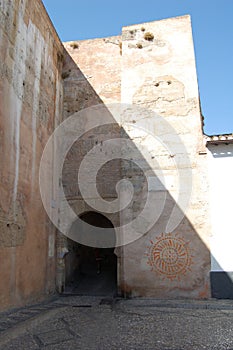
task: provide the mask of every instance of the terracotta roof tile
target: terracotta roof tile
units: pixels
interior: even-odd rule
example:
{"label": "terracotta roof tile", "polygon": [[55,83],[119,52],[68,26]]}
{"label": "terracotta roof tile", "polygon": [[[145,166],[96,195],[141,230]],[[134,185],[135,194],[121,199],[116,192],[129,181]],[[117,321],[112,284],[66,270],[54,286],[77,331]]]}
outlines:
{"label": "terracotta roof tile", "polygon": [[229,143],[233,143],[233,135],[232,133],[230,134],[213,135],[204,135],[206,140],[207,144],[214,144],[225,143],[225,144]]}

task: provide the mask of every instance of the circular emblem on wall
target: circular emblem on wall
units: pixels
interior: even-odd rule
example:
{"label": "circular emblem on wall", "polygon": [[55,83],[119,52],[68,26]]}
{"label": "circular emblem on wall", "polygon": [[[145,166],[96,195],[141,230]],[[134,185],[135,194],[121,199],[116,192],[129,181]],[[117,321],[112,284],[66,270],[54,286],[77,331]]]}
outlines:
{"label": "circular emblem on wall", "polygon": [[189,271],[192,263],[192,258],[191,251],[189,246],[189,242],[185,242],[185,240],[177,235],[167,234],[165,235],[163,234],[157,238],[155,242],[150,241],[151,245],[147,254],[148,258],[148,265],[150,265],[152,270],[157,272],[161,274],[165,277],[172,280],[175,279],[179,279]]}

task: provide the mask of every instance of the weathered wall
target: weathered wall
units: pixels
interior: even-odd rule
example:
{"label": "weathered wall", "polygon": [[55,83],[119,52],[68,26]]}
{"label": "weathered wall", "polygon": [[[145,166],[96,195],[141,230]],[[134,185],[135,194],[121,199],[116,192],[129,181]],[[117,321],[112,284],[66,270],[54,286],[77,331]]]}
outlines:
{"label": "weathered wall", "polygon": [[[124,274],[122,282],[123,288],[127,294],[142,296],[152,296],[162,298],[191,297],[200,298],[209,296],[209,273],[210,267],[209,244],[210,225],[209,218],[206,150],[203,146],[203,139],[196,72],[191,27],[189,15],[160,21],[127,27],[123,28],[122,39],[122,102],[136,104],[150,110],[154,111],[164,118],[166,125],[162,122],[154,126],[152,132],[162,141],[168,142],[168,148],[153,146],[152,138],[141,134],[140,130],[135,131],[135,127],[146,118],[151,119],[146,115],[139,115],[132,126],[132,118],[126,119],[125,123],[129,136],[138,144],[145,145],[155,155],[147,161],[154,177],[158,175],[158,162],[162,170],[165,180],[164,188],[157,191],[167,191],[167,196],[163,211],[159,219],[147,235],[136,242],[124,247],[123,251],[124,259]],[[171,233],[166,226],[171,216],[171,209],[177,200],[177,187],[181,181],[180,196],[185,196],[192,187],[188,209],[178,203],[180,214],[185,217]],[[177,133],[180,138],[180,142],[185,146],[189,161],[174,137]],[[180,179],[177,178],[177,164],[183,173]],[[156,206],[150,210],[156,212]],[[131,213],[126,213],[122,215],[131,215]],[[172,126],[173,132],[168,126]]]}
{"label": "weathered wall", "polygon": [[[104,103],[113,103],[120,102],[121,96],[120,83],[121,85],[121,52],[120,37],[112,37],[108,38],[80,41],[63,43],[69,55],[65,56],[63,71],[64,85],[64,95],[63,120],[86,108],[98,105],[104,106]],[[68,153],[64,164],[62,176],[62,183],[66,197],[70,205],[77,215],[92,209],[82,198],[78,185],[78,175],[80,163],[85,155],[95,146],[102,143],[106,140],[120,137],[121,129],[109,112],[104,108],[111,124],[110,126],[97,127],[86,132],[75,142]],[[119,159],[106,164],[104,168],[99,171],[97,182],[98,190],[101,196],[110,201],[117,196],[115,188],[116,182],[121,179],[121,168]],[[57,281],[59,290],[63,289],[65,281],[69,276],[65,276],[65,269],[68,275],[72,274],[72,268],[69,262],[73,260],[71,251],[64,259],[62,252],[58,262]],[[64,236],[60,236],[57,243],[58,251],[64,252],[70,246],[72,252],[71,241],[68,242]],[[86,115],[78,115],[80,125],[77,129],[85,131]],[[119,214],[106,215],[116,226],[119,221]]]}
{"label": "weathered wall", "polygon": [[[110,200],[116,198],[115,185],[120,177],[129,178],[134,187],[134,196],[128,207],[120,213],[120,218],[103,212],[113,223],[115,227],[119,224],[127,224],[138,216],[141,220],[137,225],[138,230],[152,217],[157,215],[157,208],[155,202],[150,206],[150,210],[143,214],[147,194],[154,191],[158,197],[166,193],[166,201],[160,218],[147,234],[135,242],[125,246],[117,252],[120,261],[118,282],[123,293],[134,296],[149,296],[168,298],[186,297],[203,298],[209,297],[210,293],[209,277],[210,265],[209,240],[210,228],[208,201],[207,161],[206,150],[203,141],[202,127],[190,17],[185,16],[123,28],[122,37],[73,42],[64,44],[73,59],[67,59],[63,74],[65,79],[64,116],[66,117],[86,107],[99,103],[119,102],[133,105],[145,109],[119,116],[112,114],[112,122],[117,122],[120,126],[120,131],[116,132],[100,129],[85,135],[85,140],[73,149],[65,167],[63,181],[70,202],[78,213],[90,209],[81,198],[77,185],[78,164],[88,151],[94,146],[114,137],[119,134],[121,138],[131,142],[133,146],[126,156],[130,159],[101,170],[97,179],[101,195]],[[188,194],[189,206],[182,205],[182,199],[178,204],[177,215],[184,217],[175,229],[167,232],[167,225],[180,191],[181,197],[185,197],[192,187],[192,193]],[[134,161],[142,165],[144,169],[153,179],[154,183],[146,183],[145,175]],[[164,122],[153,124],[152,111],[157,112]],[[144,126],[153,126],[146,135],[139,127]],[[124,238],[128,234],[128,226],[120,232]],[[161,184],[159,165],[166,183]],[[177,163],[181,170],[181,179],[177,174]],[[164,142],[168,141],[170,149],[163,148]],[[80,120],[80,129],[86,123]],[[108,153],[112,149],[102,148]],[[75,67],[74,62],[79,66],[80,70]],[[176,135],[180,137],[178,145]],[[87,184],[90,177],[87,172]],[[155,141],[151,135],[156,137]]]}
{"label": "weathered wall", "polygon": [[48,138],[61,118],[62,108],[62,82],[61,73],[62,67],[63,47],[40,0],[18,0],[12,1],[4,0],[0,4],[1,23],[0,28],[0,158],[0,261],[0,308],[4,308],[14,305],[18,305],[37,298],[47,293],[53,292],[55,287],[55,252],[54,248],[55,236],[55,230],[51,224],[43,208],[40,196],[38,176],[41,155]]}
{"label": "weathered wall", "polygon": [[[113,103],[120,102],[121,98],[121,36],[72,42],[63,43],[66,49],[72,58],[72,60],[67,59],[64,67],[65,87],[66,94],[64,98],[64,108],[68,115],[71,113],[100,102],[107,103]],[[93,89],[98,97],[97,99],[93,98],[90,87],[88,89],[88,83]],[[73,83],[72,97],[76,97],[72,101],[68,86]],[[74,63],[78,66],[79,70],[72,64]],[[74,84],[76,84],[77,89],[74,88]]]}
{"label": "weathered wall", "polygon": [[[169,298],[185,297],[204,298],[210,296],[209,275],[210,265],[209,242],[210,229],[208,199],[207,152],[204,146],[190,20],[189,16],[142,24],[123,28],[122,37],[116,37],[65,43],[66,53],[40,1],[10,1],[1,1],[0,62],[0,144],[1,148],[0,227],[0,307],[5,308],[38,298],[55,290],[55,275],[59,291],[65,285],[65,261],[70,260],[66,271],[72,274],[73,255],[64,257],[67,252],[67,238],[59,234],[57,240],[58,257],[56,261],[55,229],[51,224],[43,208],[39,191],[38,175],[40,159],[48,137],[59,123],[75,113],[98,104],[102,105],[104,113],[111,125],[85,129],[89,125],[85,116],[77,116],[80,128],[84,133],[68,152],[63,168],[62,183],[67,200],[77,215],[92,209],[81,197],[77,176],[81,160],[95,146],[108,155],[115,149],[105,146],[105,141],[114,138],[130,141],[132,148],[122,147],[125,157],[111,160],[99,170],[96,180],[99,195],[110,202],[117,198],[116,183],[122,178],[128,178],[134,186],[134,195],[128,207],[120,212],[104,214],[124,237],[129,234],[126,228],[119,231],[118,225],[128,224],[138,217],[137,231],[146,228],[148,219],[156,216],[160,206],[160,197],[167,195],[161,215],[154,225],[140,239],[117,250],[118,260],[118,283],[124,295]],[[185,198],[191,187],[193,192],[188,195],[190,200],[188,208],[179,201],[176,215],[183,217],[180,223],[174,230],[168,230],[167,225],[180,191],[181,198]],[[106,103],[128,103],[139,108],[133,114],[126,111],[121,115],[105,108]],[[154,201],[147,211],[143,212],[147,195],[153,193]],[[153,123],[153,111],[158,113],[161,122]],[[140,129],[142,125],[153,127],[146,133]],[[86,173],[87,184],[91,177],[92,169]],[[91,164],[99,159],[93,154]],[[169,142],[169,148],[164,147],[163,141]],[[98,211],[99,198],[94,198]],[[180,168],[180,178],[176,168],[178,163]],[[145,181],[148,174],[152,180]],[[162,181],[160,168],[164,177]]]}
{"label": "weathered wall", "polygon": [[[63,44],[71,56],[66,56],[63,69],[64,85],[64,110],[63,115],[64,119],[86,108],[107,103],[120,103],[121,65],[120,37],[111,37],[109,38],[70,42]],[[73,146],[68,154],[64,164],[63,175],[63,184],[67,198],[74,209],[78,213],[88,210],[89,206],[85,204],[79,191],[77,177],[80,164],[84,156],[96,145],[109,139],[120,137],[121,129],[106,108],[106,112],[112,125],[108,126],[99,127],[89,130],[82,135]],[[119,161],[114,161],[105,166],[98,175],[97,183],[98,189],[102,197],[110,199],[116,197],[115,183],[121,178],[121,169]],[[80,115],[80,131],[85,123],[85,114]]]}
{"label": "weathered wall", "polygon": [[[64,119],[86,108],[107,103],[115,103],[120,102],[121,66],[120,43],[120,37],[109,38],[70,42],[63,44],[71,56],[66,56],[63,69],[64,85],[64,110],[63,115]],[[78,213],[88,209],[83,207],[84,203],[79,191],[77,178],[79,166],[82,159],[85,154],[96,145],[108,139],[116,137],[120,137],[120,127],[111,115],[106,111],[112,124],[110,127],[105,126],[88,130],[73,146],[68,154],[64,165],[63,174],[63,184],[67,198],[75,206]],[[108,164],[98,175],[98,189],[103,197],[110,199],[116,197],[115,185],[116,179],[120,179],[120,169],[119,162],[114,162],[114,164]],[[85,115],[80,115],[80,130],[82,130],[85,120]],[[76,204],[79,199],[82,203]]]}

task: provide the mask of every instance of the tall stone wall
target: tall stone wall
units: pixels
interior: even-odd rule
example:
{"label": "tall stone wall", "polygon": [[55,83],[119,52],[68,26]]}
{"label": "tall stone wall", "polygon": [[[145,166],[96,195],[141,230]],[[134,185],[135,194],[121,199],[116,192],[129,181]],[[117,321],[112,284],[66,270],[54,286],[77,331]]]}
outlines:
{"label": "tall stone wall", "polygon": [[[65,193],[66,199],[76,215],[93,210],[83,199],[78,184],[78,179],[79,169],[81,162],[87,153],[94,147],[101,144],[109,139],[120,137],[122,129],[105,106],[106,103],[119,103],[121,99],[121,36],[81,41],[75,41],[63,43],[69,55],[66,55],[63,68],[64,88],[64,97],[63,120],[73,116],[77,119],[77,131],[83,133],[72,146],[68,153],[64,163],[62,175],[62,185]],[[117,159],[107,163],[99,172],[96,180],[98,189],[100,196],[106,200],[111,201],[117,198],[116,188],[116,184],[121,178],[121,160]],[[66,236],[59,236],[57,244],[58,250],[63,251],[69,250],[68,255],[64,257],[62,253],[58,261],[57,281],[59,290],[63,290],[65,282],[73,272],[78,263],[72,263],[77,260],[76,245],[72,240],[67,241]],[[98,105],[103,107],[105,115],[109,119],[110,125],[102,126],[98,126],[85,131],[85,126],[87,119],[84,110],[88,108],[92,108]],[[119,213],[111,214],[106,215],[116,227],[119,223]],[[95,114],[90,111],[90,115],[95,119]],[[91,173],[86,172],[86,181]]]}
{"label": "tall stone wall", "polygon": [[[85,109],[98,105],[103,106],[111,124],[110,126],[103,126],[92,129],[85,133],[75,142],[67,156],[63,170],[63,184],[66,196],[70,204],[77,214],[91,209],[83,200],[78,187],[78,179],[77,177],[80,164],[84,156],[95,146],[106,140],[120,137],[121,127],[104,105],[111,103],[120,103],[121,99],[121,37],[111,37],[107,38],[81,41],[76,41],[63,43],[69,55],[66,56],[63,69],[64,85],[64,108],[63,117],[65,119]],[[111,200],[117,197],[115,187],[116,183],[121,177],[121,170],[120,161],[116,160],[107,164],[98,174],[97,185],[101,196],[106,199]],[[79,130],[81,130],[86,121],[85,114],[77,114],[77,118],[80,118],[80,126]],[[115,225],[119,220],[118,216],[110,215],[110,219],[114,220]]]}
{"label": "tall stone wall", "polygon": [[19,305],[54,291],[55,287],[55,231],[44,210],[40,196],[38,175],[40,160],[47,139],[61,119],[63,90],[62,85],[62,70],[64,49],[40,0],[17,0],[13,1],[3,0],[0,4],[0,76],[0,176],[1,180],[0,189],[0,300],[0,308],[4,308],[14,305]]}
{"label": "tall stone wall", "polygon": [[[210,264],[209,242],[210,228],[208,202],[209,198],[208,189],[206,150],[203,140],[202,125],[190,17],[185,16],[122,28],[122,37],[119,37],[66,43],[65,45],[71,57],[65,66],[65,80],[64,115],[68,116],[86,107],[99,103],[116,103],[127,104],[134,109],[131,113],[126,108],[122,116],[109,110],[113,122],[120,126],[119,135],[133,146],[125,154],[125,159],[114,166],[110,166],[107,171],[98,173],[97,183],[102,197],[111,200],[116,198],[115,186],[120,176],[130,180],[134,189],[134,195],[129,205],[116,216],[102,212],[111,220],[124,242],[132,242],[117,250],[120,264],[118,265],[119,287],[123,294],[134,296],[151,296],[161,298],[175,298],[180,297],[207,298],[210,294],[209,278]],[[91,148],[107,140],[115,137],[114,133],[102,129],[95,133],[92,129],[93,135],[86,135],[83,146],[79,145],[73,152],[67,164],[64,180],[68,198],[73,199],[73,206],[78,214],[90,209],[82,198],[73,180],[78,171],[76,166]],[[148,194],[153,200],[145,211]],[[75,61],[81,71],[71,69]],[[80,92],[86,100],[86,104],[79,96]],[[103,148],[106,153],[111,152],[111,148]],[[85,84],[85,92],[82,92],[82,84]],[[84,81],[78,84],[78,77]],[[154,224],[149,226],[151,219]],[[104,189],[101,193],[101,183]],[[98,209],[98,199],[95,202]]]}
{"label": "tall stone wall", "polygon": [[[122,122],[129,136],[136,144],[143,145],[151,152],[151,158],[145,157],[155,183],[148,186],[148,193],[155,191],[155,196],[166,195],[164,202],[164,208],[155,224],[146,235],[137,241],[123,248],[124,263],[122,281],[122,287],[126,294],[141,296],[151,296],[161,298],[191,297],[196,298],[208,297],[210,292],[209,279],[210,264],[209,243],[210,228],[206,149],[204,145],[202,127],[191,25],[189,15],[160,21],[127,27],[123,28],[122,39],[122,103],[135,104],[146,109],[135,118],[127,118]],[[156,206],[156,199],[151,209],[155,217],[160,209],[161,201]],[[140,130],[140,126],[150,126],[150,133],[145,136]],[[146,111],[154,111],[160,117],[152,121],[152,117]],[[131,212],[122,214],[130,217]],[[133,159],[139,155],[137,150]],[[153,141],[151,134],[157,139]],[[138,200],[143,197],[143,191]],[[163,179],[158,175],[162,173]],[[176,212],[172,211],[175,206]]]}
{"label": "tall stone wall", "polygon": [[[66,266],[67,240],[65,236],[58,234],[57,238],[41,202],[38,177],[40,161],[46,142],[56,127],[70,116],[76,116],[82,137],[73,144],[65,159],[61,181],[68,203],[77,215],[94,209],[82,199],[77,176],[82,159],[94,147],[107,156],[115,155],[115,148],[108,147],[107,140],[118,139],[114,145],[122,146],[122,156],[114,157],[100,168],[95,179],[98,195],[110,203],[118,197],[116,185],[122,178],[130,180],[134,191],[132,199],[125,209],[113,213],[98,209],[101,198],[92,198],[96,210],[110,219],[120,237],[118,244],[132,242],[115,250],[118,257],[118,288],[124,295],[175,298],[184,297],[205,298],[209,296],[209,275],[210,265],[209,242],[210,227],[209,220],[206,150],[204,145],[190,20],[189,16],[142,24],[123,28],[122,36],[65,43],[64,49],[40,0],[30,1],[4,1],[0,5],[1,22],[0,31],[0,159],[1,163],[0,210],[0,307],[4,308],[40,298],[45,294],[55,291],[55,283],[60,291],[65,284],[65,269],[72,272],[72,266]],[[88,129],[90,116],[78,112],[100,104],[109,124]],[[58,213],[58,181],[49,174],[47,187],[56,192],[49,194],[48,198],[53,198],[50,211]],[[107,107],[109,103],[126,104],[122,111]],[[86,183],[91,185],[93,168],[86,172]],[[92,154],[91,165],[98,159],[98,153]],[[148,196],[153,200],[147,208]]]}

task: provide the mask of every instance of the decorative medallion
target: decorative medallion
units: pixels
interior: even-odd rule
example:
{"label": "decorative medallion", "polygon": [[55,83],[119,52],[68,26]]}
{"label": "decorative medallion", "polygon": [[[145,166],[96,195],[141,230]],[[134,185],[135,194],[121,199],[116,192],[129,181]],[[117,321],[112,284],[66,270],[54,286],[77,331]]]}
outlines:
{"label": "decorative medallion", "polygon": [[190,267],[192,264],[192,258],[191,251],[189,245],[190,242],[185,242],[185,240],[177,235],[167,234],[163,234],[157,237],[155,242],[150,241],[151,245],[148,252],[146,254],[148,258],[147,264],[151,266],[151,270],[159,273],[170,280],[180,279],[182,275],[185,275],[187,271],[190,271]]}

